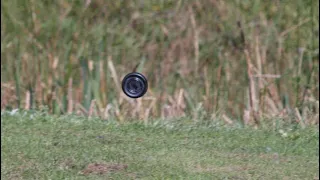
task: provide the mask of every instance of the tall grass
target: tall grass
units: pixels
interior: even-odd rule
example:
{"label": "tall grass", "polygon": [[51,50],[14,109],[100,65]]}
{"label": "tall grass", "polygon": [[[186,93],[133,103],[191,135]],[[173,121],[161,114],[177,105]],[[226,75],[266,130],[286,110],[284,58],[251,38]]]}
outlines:
{"label": "tall grass", "polygon": [[[4,0],[1,4],[1,109],[17,107],[31,109],[47,106],[52,113],[74,113],[105,118],[116,118],[120,121],[136,118],[146,120],[158,117],[164,118],[189,116],[195,120],[222,120],[229,124],[241,123],[247,125],[254,125],[284,123],[296,123],[301,125],[318,124],[319,110],[319,2],[314,0],[270,1],[254,0],[229,1],[213,0],[189,1],[178,0],[156,1],[107,1],[101,0],[69,1]],[[135,68],[147,76],[150,88],[143,98],[135,100],[125,97],[121,90],[121,79]]]}

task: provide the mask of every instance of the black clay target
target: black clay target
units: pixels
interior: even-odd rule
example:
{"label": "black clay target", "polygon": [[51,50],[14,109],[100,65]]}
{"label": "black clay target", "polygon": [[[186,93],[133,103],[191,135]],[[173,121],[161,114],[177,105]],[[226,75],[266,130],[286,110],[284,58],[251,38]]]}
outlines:
{"label": "black clay target", "polygon": [[148,86],[147,80],[142,74],[135,72],[131,73],[130,73],[125,76],[122,82],[122,89],[124,93],[128,96],[132,98],[137,98],[141,97],[147,92]]}

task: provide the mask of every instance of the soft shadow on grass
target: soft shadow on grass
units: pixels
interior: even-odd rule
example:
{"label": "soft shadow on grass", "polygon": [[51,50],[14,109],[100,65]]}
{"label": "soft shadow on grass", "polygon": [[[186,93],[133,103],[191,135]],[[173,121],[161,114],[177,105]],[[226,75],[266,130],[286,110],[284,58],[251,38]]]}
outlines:
{"label": "soft shadow on grass", "polygon": [[232,179],[313,179],[319,177],[319,152],[319,136],[317,128],[310,128],[288,131],[286,136],[276,131],[258,130],[239,128],[230,129],[215,127],[201,127],[181,126],[174,128],[160,125],[144,125],[139,123],[119,124],[97,119],[89,119],[73,116],[64,116],[56,117],[39,113],[17,113],[13,115],[4,112],[1,117],[1,179],[104,179],[108,178],[117,179]]}

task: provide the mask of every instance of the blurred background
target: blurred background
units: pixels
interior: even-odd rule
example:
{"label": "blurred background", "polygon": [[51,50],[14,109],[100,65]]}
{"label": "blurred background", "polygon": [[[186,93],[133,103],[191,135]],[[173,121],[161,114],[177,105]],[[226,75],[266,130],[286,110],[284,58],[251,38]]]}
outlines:
{"label": "blurred background", "polygon": [[[166,119],[181,118],[187,121],[211,121],[233,125],[242,125],[257,126],[261,125],[296,124],[302,126],[319,124],[319,2],[315,0],[184,0],[164,0],[152,1],[134,0],[130,1],[120,0],[64,0],[48,1],[26,0],[2,0],[1,5],[1,110],[18,108],[25,109],[44,110],[54,114],[75,114],[87,116],[97,116],[103,119],[113,118],[121,122],[135,120],[147,121],[159,118]],[[149,81],[149,89],[145,96],[138,99],[131,99],[125,96],[121,89],[121,78],[134,70],[143,73]]]}

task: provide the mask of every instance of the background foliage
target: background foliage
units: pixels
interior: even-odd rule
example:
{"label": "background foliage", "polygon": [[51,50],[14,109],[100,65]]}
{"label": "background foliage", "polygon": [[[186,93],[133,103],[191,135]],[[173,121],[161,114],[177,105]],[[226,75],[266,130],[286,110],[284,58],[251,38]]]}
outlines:
{"label": "background foliage", "polygon": [[[104,119],[115,118],[120,121],[125,121],[133,118],[147,121],[152,118],[189,117],[194,120],[207,120],[222,121],[229,124],[259,125],[264,124],[294,123],[304,126],[310,124],[318,124],[319,106],[319,2],[314,0],[274,0],[270,1],[232,0],[228,1],[216,0],[187,1],[181,0],[154,1],[96,0],[77,1],[73,0],[40,1],[32,0],[2,0],[1,5],[1,109],[11,108],[37,109],[46,107],[52,114],[73,113],[89,116],[98,116]],[[121,90],[121,78],[136,69],[146,75],[149,81],[149,89],[145,97],[135,100],[125,97]]]}

